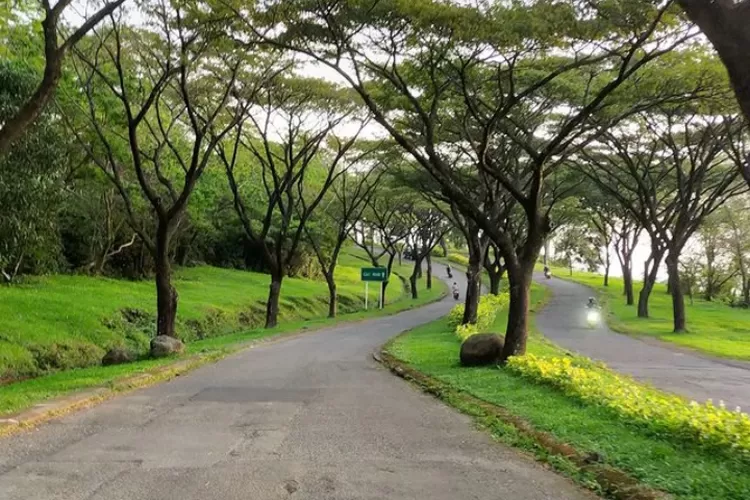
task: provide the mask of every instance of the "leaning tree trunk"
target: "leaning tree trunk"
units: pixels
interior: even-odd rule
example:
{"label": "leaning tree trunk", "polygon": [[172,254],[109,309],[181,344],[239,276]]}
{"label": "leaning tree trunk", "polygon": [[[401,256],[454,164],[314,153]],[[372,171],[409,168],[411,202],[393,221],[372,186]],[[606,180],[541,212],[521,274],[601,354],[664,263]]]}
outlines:
{"label": "leaning tree trunk", "polygon": [[520,264],[508,267],[508,274],[510,299],[504,347],[501,358],[504,363],[511,356],[524,354],[526,350],[528,320],[530,300],[530,291],[534,265],[530,264]]}
{"label": "leaning tree trunk", "polygon": [[674,333],[683,333],[686,329],[686,314],[684,296],[680,281],[678,262],[677,258],[669,257],[666,261],[669,277],[670,291],[672,299],[673,311],[673,317]]}
{"label": "leaning tree trunk", "polygon": [[649,272],[644,275],[644,282],[640,292],[639,291],[638,310],[638,317],[643,318],[649,318],[649,311],[648,306],[651,293],[655,285],[657,279],[659,266],[663,257],[663,252],[661,252],[656,254],[652,255],[652,267]]}
{"label": "leaning tree trunk", "polygon": [[328,314],[328,318],[335,318],[337,315],[338,302],[337,291],[337,287],[334,278],[333,273],[325,273],[325,277],[327,284],[329,293]]}
{"label": "leaning tree trunk", "polygon": [[463,324],[476,324],[477,320],[479,299],[481,294],[481,255],[476,255],[477,252],[471,252],[466,272],[467,282],[465,301],[464,315],[462,321]]}
{"label": "leaning tree trunk", "polygon": [[426,262],[427,266],[426,271],[426,289],[430,290],[431,288],[432,290],[432,266],[431,255],[429,252],[426,257]]}
{"label": "leaning tree trunk", "polygon": [[169,223],[165,221],[160,221],[157,229],[155,255],[155,277],[157,297],[157,335],[163,335],[172,337],[176,337],[175,329],[178,295],[171,282],[172,271],[169,256],[170,232]]}
{"label": "leaning tree trunk", "polygon": [[280,295],[283,277],[282,273],[276,269],[272,269],[271,274],[271,283],[269,287],[269,293],[266,306],[266,319],[265,328],[269,329],[276,327],[278,323],[279,307]]}

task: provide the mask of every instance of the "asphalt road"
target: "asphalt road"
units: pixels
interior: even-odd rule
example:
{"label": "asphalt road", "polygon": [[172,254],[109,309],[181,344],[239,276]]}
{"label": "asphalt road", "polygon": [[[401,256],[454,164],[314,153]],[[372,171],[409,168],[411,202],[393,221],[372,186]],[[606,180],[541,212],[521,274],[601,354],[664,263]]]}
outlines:
{"label": "asphalt road", "polygon": [[548,280],[537,274],[537,281],[551,288],[553,295],[549,303],[537,316],[537,325],[543,334],[559,345],[603,362],[619,372],[626,373],[664,390],[701,402],[711,399],[716,404],[723,400],[729,409],[739,406],[745,411],[750,410],[750,363],[725,361],[697,355],[682,349],[648,343],[633,337],[613,332],[604,324],[592,329],[585,323],[585,305],[588,297],[594,295],[591,289],[582,285],[556,278]]}
{"label": "asphalt road", "polygon": [[593,497],[565,478],[549,471],[521,453],[493,442],[489,435],[474,429],[470,420],[398,379],[372,361],[370,354],[394,334],[444,315],[454,303],[451,299],[391,317],[337,327],[250,349],[162,385],[139,391],[47,424],[34,431],[0,441],[0,500],[83,499],[265,500],[270,499],[425,499],[433,500],[494,499],[583,499]]}

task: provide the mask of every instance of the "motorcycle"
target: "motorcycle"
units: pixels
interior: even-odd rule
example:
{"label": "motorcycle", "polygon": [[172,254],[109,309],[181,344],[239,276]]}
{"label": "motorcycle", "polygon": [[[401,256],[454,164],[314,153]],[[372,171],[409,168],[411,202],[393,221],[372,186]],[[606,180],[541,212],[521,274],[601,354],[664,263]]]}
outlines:
{"label": "motorcycle", "polygon": [[453,278],[452,270],[449,268],[446,269],[446,270],[448,278]]}
{"label": "motorcycle", "polygon": [[600,311],[596,308],[589,308],[586,315],[586,321],[589,327],[589,328],[593,328],[599,325],[601,320],[601,316]]}
{"label": "motorcycle", "polygon": [[544,275],[546,279],[551,279],[552,275],[550,271],[546,271],[545,270]]}
{"label": "motorcycle", "polygon": [[454,300],[458,301],[459,299],[459,292],[454,290],[453,295]]}

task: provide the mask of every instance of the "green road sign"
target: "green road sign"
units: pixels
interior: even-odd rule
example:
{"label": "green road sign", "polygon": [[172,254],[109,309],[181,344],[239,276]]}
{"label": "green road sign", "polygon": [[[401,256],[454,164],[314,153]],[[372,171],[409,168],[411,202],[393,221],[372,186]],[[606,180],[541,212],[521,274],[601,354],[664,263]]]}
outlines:
{"label": "green road sign", "polygon": [[383,282],[387,280],[387,268],[378,267],[376,268],[361,268],[361,281],[370,282]]}

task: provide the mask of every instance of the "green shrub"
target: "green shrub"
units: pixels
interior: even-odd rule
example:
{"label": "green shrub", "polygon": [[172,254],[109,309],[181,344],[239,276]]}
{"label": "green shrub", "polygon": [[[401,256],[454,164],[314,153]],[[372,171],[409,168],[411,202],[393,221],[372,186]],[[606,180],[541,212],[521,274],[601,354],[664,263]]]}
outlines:
{"label": "green shrub", "polygon": [[494,323],[497,313],[501,308],[506,307],[509,302],[509,298],[508,294],[501,294],[499,295],[484,295],[480,297],[477,313],[477,320],[476,324],[462,324],[465,307],[465,304],[457,304],[451,311],[448,316],[448,324],[452,327],[459,338],[463,340],[475,334],[489,331]]}
{"label": "green shrub", "polygon": [[529,354],[510,358],[506,368],[523,377],[558,388],[568,395],[586,403],[604,406],[619,414],[626,420],[640,425],[655,433],[681,437],[691,441],[722,449],[750,460],[750,416],[742,413],[740,407],[733,411],[727,410],[721,402],[717,408],[710,400],[704,404],[699,404],[695,401],[688,403],[679,397],[654,390],[587,360],[582,361],[559,357],[542,358]]}
{"label": "green shrub", "polygon": [[469,260],[467,256],[460,254],[454,253],[450,253],[448,257],[448,260],[453,263],[457,264],[464,267],[468,267],[469,263]]}
{"label": "green shrub", "polygon": [[70,369],[75,368],[93,366],[100,364],[105,351],[99,347],[92,344],[72,341],[61,342],[48,344],[32,344],[26,347],[33,357],[38,370],[41,372]]}
{"label": "green shrub", "polygon": [[29,351],[17,344],[11,343],[0,339],[0,380],[17,378],[31,376],[36,374],[37,370],[34,358]]}

